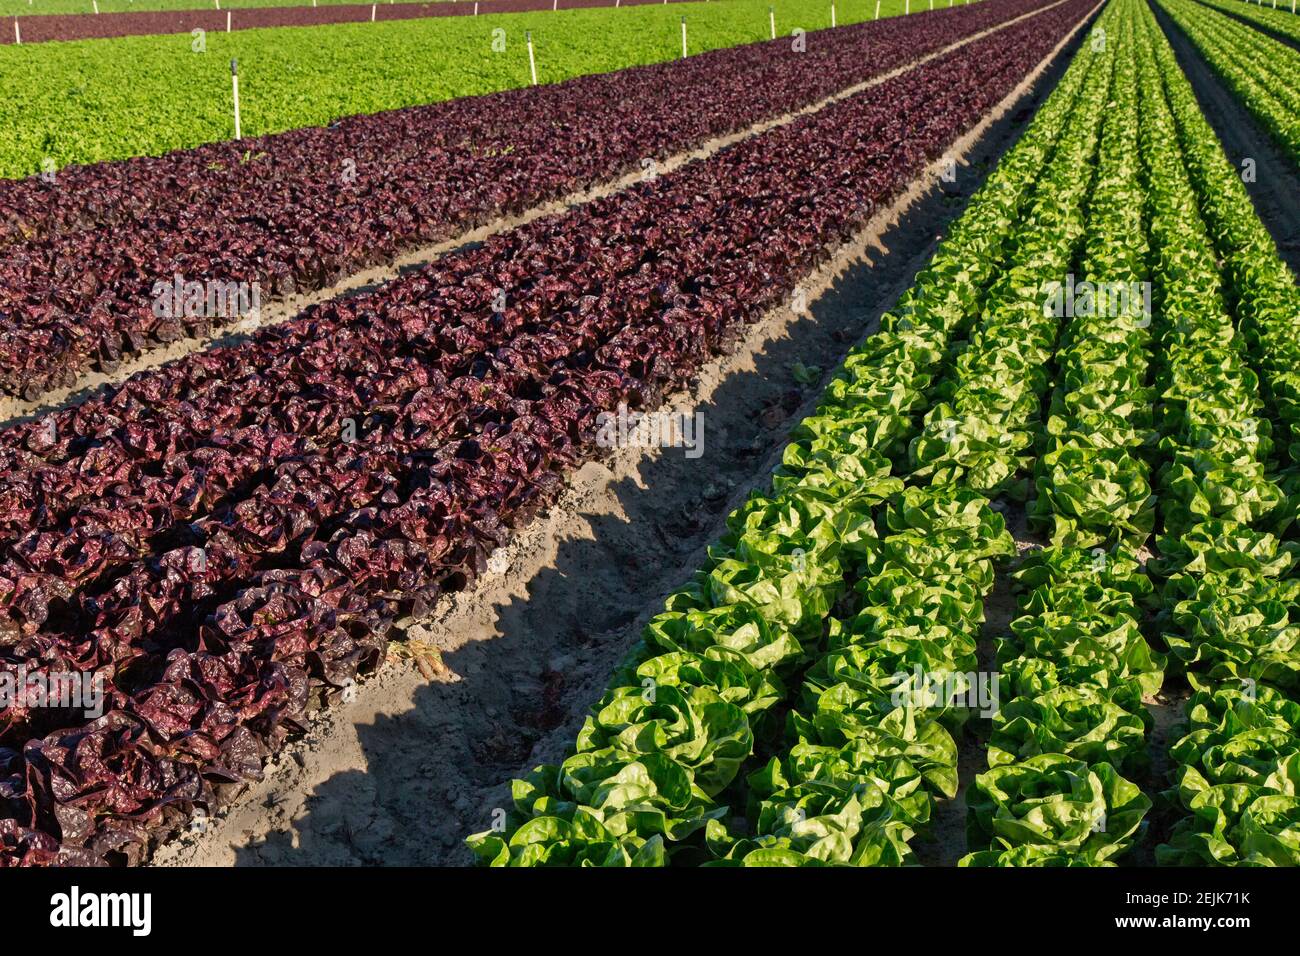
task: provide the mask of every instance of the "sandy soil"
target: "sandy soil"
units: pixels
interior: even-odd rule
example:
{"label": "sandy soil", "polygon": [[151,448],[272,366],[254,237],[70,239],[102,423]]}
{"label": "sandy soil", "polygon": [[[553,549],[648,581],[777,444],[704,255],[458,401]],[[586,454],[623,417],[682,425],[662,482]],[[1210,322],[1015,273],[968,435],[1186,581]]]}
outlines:
{"label": "sandy soil", "polygon": [[908,285],[937,245],[939,230],[954,217],[1056,82],[1067,58],[1059,57],[1049,70],[1047,62],[949,154],[962,160],[957,183],[939,184],[944,162],[934,163],[912,188],[803,285],[808,311],[776,310],[754,326],[732,354],[709,365],[688,393],[673,397],[668,406],[704,412],[705,454],[691,461],[679,449],[652,453],[629,449],[580,470],[560,502],[516,537],[496,572],[471,591],[444,599],[431,619],[412,627],[409,636],[438,646],[446,671],[429,681],[408,661],[392,661],[358,689],[355,699],[319,716],[307,737],[290,745],[266,769],[266,776],[201,828],[165,844],[153,859],[156,865],[372,864],[467,864],[464,836],[489,826],[493,809],[509,805],[508,780],[539,763],[563,758],[588,708],[665,594],[688,577],[729,513],[753,487],[764,487],[792,423],[811,411],[822,384],[800,388],[790,370],[797,360],[829,371]]}

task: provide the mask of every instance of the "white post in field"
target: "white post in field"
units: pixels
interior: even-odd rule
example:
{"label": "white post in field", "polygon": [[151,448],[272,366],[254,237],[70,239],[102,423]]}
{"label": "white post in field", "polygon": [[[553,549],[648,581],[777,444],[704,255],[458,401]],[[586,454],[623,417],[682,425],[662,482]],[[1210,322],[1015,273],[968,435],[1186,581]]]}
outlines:
{"label": "white post in field", "polygon": [[231,59],[232,86],[234,115],[235,139],[240,141],[242,138],[240,108],[239,89],[237,59]]}

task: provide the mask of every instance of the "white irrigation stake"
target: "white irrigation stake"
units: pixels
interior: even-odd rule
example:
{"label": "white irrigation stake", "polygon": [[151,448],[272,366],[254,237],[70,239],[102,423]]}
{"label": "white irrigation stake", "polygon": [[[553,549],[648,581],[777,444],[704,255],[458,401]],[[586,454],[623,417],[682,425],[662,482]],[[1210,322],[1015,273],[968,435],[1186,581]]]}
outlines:
{"label": "white irrigation stake", "polygon": [[558,0],[553,0],[553,12],[557,11],[558,9]]}
{"label": "white irrigation stake", "polygon": [[876,0],[875,14],[874,19],[877,20],[879,19],[880,9],[881,4],[880,0]]}
{"label": "white irrigation stake", "polygon": [[377,3],[372,4],[372,8],[371,23],[376,22],[377,10]]}
{"label": "white irrigation stake", "polygon": [[774,15],[774,7],[769,5],[769,15],[771,39],[775,41],[776,37]]}
{"label": "white irrigation stake", "polygon": [[220,0],[214,0],[215,8],[218,12],[221,8],[220,7]]}
{"label": "white irrigation stake", "polygon": [[905,15],[910,14],[910,0],[906,0],[905,9]]}
{"label": "white irrigation stake", "polygon": [[476,16],[478,15],[478,11],[479,5],[477,1],[477,0],[476,1],[474,6],[474,10],[473,15]]}
{"label": "white irrigation stake", "polygon": [[22,43],[21,35],[18,18],[14,17],[14,28],[16,45],[21,45]]}
{"label": "white irrigation stake", "polygon": [[831,4],[831,24],[832,28],[836,27],[836,9],[835,4],[833,1]]}
{"label": "white irrigation stake", "polygon": [[230,34],[232,27],[232,12],[228,10],[227,12],[226,25],[226,32]]}
{"label": "white irrigation stake", "polygon": [[232,87],[234,112],[235,140],[242,140],[240,110],[239,89],[237,65],[237,59],[231,59]]}
{"label": "white irrigation stake", "polygon": [[682,57],[683,59],[687,58],[687,34],[686,17],[682,15],[681,20]]}
{"label": "white irrigation stake", "polygon": [[531,31],[526,31],[526,36],[529,58],[530,70],[532,85],[538,85],[533,43],[531,37]]}
{"label": "white irrigation stake", "polygon": [[99,10],[97,0],[92,0],[92,4],[93,8],[95,14],[98,15],[100,11]]}

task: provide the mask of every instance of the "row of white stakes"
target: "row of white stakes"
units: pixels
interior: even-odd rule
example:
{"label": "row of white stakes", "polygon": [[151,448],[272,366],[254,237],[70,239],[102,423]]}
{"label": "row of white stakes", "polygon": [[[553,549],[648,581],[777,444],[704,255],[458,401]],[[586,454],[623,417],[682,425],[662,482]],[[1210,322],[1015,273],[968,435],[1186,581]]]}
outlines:
{"label": "row of white stakes", "polygon": [[[530,31],[527,32],[532,85],[537,85],[535,60]],[[776,40],[774,7],[769,6],[770,39]],[[681,19],[683,59],[687,56],[686,31],[686,19],[684,15]],[[18,46],[22,44],[21,30],[19,19],[15,15],[14,22],[15,41]],[[835,5],[832,1],[830,8],[832,28],[837,26]],[[227,9],[226,33],[232,32],[232,13]],[[372,6],[370,21],[376,23],[378,3]],[[879,19],[881,0],[876,0],[874,19]],[[479,1],[474,2],[474,16],[479,14]],[[910,0],[906,0],[905,12],[910,14]],[[97,0],[92,0],[96,14],[99,13]],[[214,0],[215,9],[220,10],[220,0]],[[553,10],[558,10],[558,0],[553,0]],[[929,0],[929,9],[934,10],[934,0]],[[238,115],[237,96],[236,92],[236,116]],[[616,8],[621,4],[621,0],[616,0]],[[234,75],[234,61],[232,61],[232,75]],[[949,0],[949,6],[953,6],[954,0]],[[313,0],[313,7],[317,7],[317,1]],[[387,0],[391,5],[395,0]],[[1292,0],[1293,8],[1297,0]],[[238,119],[235,127],[238,131]],[[666,5],[669,0],[662,0]],[[236,139],[240,138],[237,131]],[[235,84],[237,90],[237,78]],[[967,4],[971,1],[965,0]]]}
{"label": "row of white stakes", "polygon": [[[242,139],[239,94],[237,60],[232,58],[231,66],[235,137],[236,141]],[[529,63],[531,84],[537,87],[538,81],[535,52],[530,30],[525,32]],[[686,16],[681,16],[682,59],[688,57]],[[776,40],[776,32],[773,6],[769,6],[769,19],[771,39]],[[836,22],[835,5],[832,1],[831,8],[832,27]],[[880,0],[876,1],[876,18],[879,16]],[[372,6],[372,21],[374,21],[377,4]],[[230,15],[228,10],[227,23],[227,33],[230,28]],[[475,2],[475,15],[479,4]],[[932,10],[934,0],[929,1]],[[907,1],[910,11],[910,0]],[[552,2],[558,5],[558,0]],[[15,25],[17,29],[17,19]]]}
{"label": "row of white stakes", "polygon": [[[19,18],[15,16],[14,23],[15,43],[20,46],[22,42]],[[776,38],[774,15],[774,8],[769,6],[770,33],[772,40]],[[834,29],[837,25],[835,4],[831,3],[831,25]],[[682,20],[683,48],[683,57],[685,57],[686,35],[685,16]],[[226,32],[231,32],[232,28],[231,12],[227,10]],[[378,4],[372,4],[371,22],[376,22]],[[879,20],[881,0],[876,0],[874,19]],[[1296,14],[1298,0],[1291,0],[1291,13]],[[91,0],[95,15],[100,13],[97,0]],[[911,0],[905,0],[905,15],[910,14]],[[474,2],[474,16],[479,14],[479,2]],[[553,0],[553,11],[558,10],[558,0]],[[220,0],[214,0],[215,9],[220,10]],[[929,9],[934,10],[934,0],[929,0]],[[1273,9],[1277,9],[1277,0],[1271,0]],[[1264,0],[1255,0],[1262,8]],[[619,7],[622,0],[616,0],[615,6]],[[533,82],[536,86],[535,68],[533,74]],[[313,0],[312,6],[317,8],[317,0]],[[949,0],[949,7],[953,6],[954,0]],[[530,63],[532,60],[532,54],[530,45]],[[34,0],[28,0],[29,7]],[[395,0],[387,0],[391,5]],[[1251,0],[1242,0],[1248,4]],[[662,0],[666,5],[669,0]],[[971,1],[965,0],[967,4]]]}
{"label": "row of white stakes", "polygon": [[[19,23],[19,17],[14,17],[15,43],[21,45],[21,29]],[[769,6],[769,15],[772,39],[775,39],[774,10]],[[835,4],[831,3],[831,27],[837,26]],[[226,32],[231,32],[232,28],[231,12],[227,10]],[[370,21],[377,22],[377,2],[372,7]],[[881,0],[876,0],[874,19],[879,19]],[[93,14],[100,14],[97,0],[92,0]],[[474,2],[474,16],[479,14],[479,2]],[[905,13],[910,14],[910,0],[905,1]],[[214,8],[220,12],[220,0],[214,0]],[[553,0],[553,11],[558,11],[558,0]],[[929,0],[929,9],[934,10],[934,0]],[[1292,0],[1292,12],[1294,13],[1297,0]],[[621,6],[621,0],[616,0],[615,7]],[[317,7],[317,0],[312,0],[313,8]],[[683,16],[683,34],[685,34],[685,25]],[[949,7],[953,5],[954,0],[949,0]],[[393,4],[395,0],[388,0],[389,5]],[[34,0],[28,0],[30,7]],[[1272,1],[1276,9],[1276,0]],[[670,0],[663,0],[664,5]],[[1261,5],[1264,0],[1257,0]],[[964,0],[967,4],[971,0]]]}

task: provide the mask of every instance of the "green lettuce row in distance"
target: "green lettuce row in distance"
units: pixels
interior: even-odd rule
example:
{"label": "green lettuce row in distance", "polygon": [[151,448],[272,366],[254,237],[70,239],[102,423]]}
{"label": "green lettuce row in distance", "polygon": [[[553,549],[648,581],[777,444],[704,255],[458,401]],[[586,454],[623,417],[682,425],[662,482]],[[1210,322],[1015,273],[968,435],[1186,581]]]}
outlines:
{"label": "green lettuce row in distance", "polygon": [[[1056,358],[1058,374],[1046,428],[1047,444],[1036,465],[1035,494],[1029,510],[1031,527],[1050,533],[1052,544],[1087,548],[1121,542],[1136,550],[1153,531],[1155,504],[1141,450],[1151,444],[1151,392],[1146,383],[1151,331],[1142,288],[1149,278],[1141,186],[1138,180],[1138,125],[1136,84],[1131,32],[1126,21],[1111,39],[1118,52],[1094,184],[1087,205],[1087,229],[1081,272],[1085,296],[1073,298]],[[1075,277],[1062,275],[1058,281],[1069,284]]]}
{"label": "green lettuce row in distance", "polygon": [[1233,326],[1213,243],[1198,210],[1196,193],[1178,149],[1168,146],[1179,141],[1154,57],[1143,57],[1143,155],[1147,198],[1152,210],[1153,243],[1162,251],[1155,262],[1158,332],[1161,345],[1156,378],[1160,394],[1159,447],[1166,459],[1159,476],[1161,514],[1164,533],[1160,550],[1177,550],[1176,539],[1206,522],[1274,527],[1284,519],[1286,496],[1268,474],[1273,447],[1271,421],[1263,414],[1259,378],[1250,367],[1245,341]]}
{"label": "green lettuce row in distance", "polygon": [[[534,12],[351,23],[205,33],[201,47],[189,33],[0,46],[0,177],[21,177],[41,173],[47,160],[57,169],[67,165],[148,156],[230,139],[233,131],[230,60],[239,61],[242,129],[245,138],[310,126],[325,126],[343,117],[427,104],[527,86],[530,73],[525,31],[532,34],[538,76],[541,83],[678,59],[681,53],[680,17],[687,16],[692,54],[769,39],[768,5],[774,6],[777,29],[785,37],[796,27],[810,32],[830,26],[830,4],[821,0],[728,0],[615,7]],[[843,26],[873,19],[875,0],[838,0],[837,24]],[[883,0],[880,17],[902,14],[906,0]],[[493,49],[503,34],[505,50]],[[3,28],[13,37],[11,20]]]}
{"label": "green lettuce row in distance", "polygon": [[[1266,403],[1264,411],[1291,460],[1300,462],[1300,337],[1294,335],[1296,316],[1300,315],[1300,291],[1290,270],[1282,260],[1272,236],[1257,215],[1238,171],[1227,159],[1199,107],[1189,84],[1178,69],[1172,49],[1163,40],[1155,49],[1188,171],[1200,202],[1200,210],[1220,258],[1224,259],[1230,302],[1246,342],[1252,368],[1258,373]],[[1294,502],[1287,510],[1295,514]]]}
{"label": "green lettuce row in distance", "polygon": [[[922,431],[909,445],[910,480],[940,484],[958,482],[990,498],[1005,494],[1024,500],[1028,484],[1022,476],[1033,461],[1032,447],[1040,416],[1041,397],[1049,386],[1049,367],[1060,321],[1043,307],[1049,285],[1066,275],[1085,234],[1081,207],[1091,178],[1087,162],[1060,163],[1047,172],[1053,188],[1040,189],[1023,220],[1035,227],[1018,233],[1012,265],[995,279],[979,325],[958,348],[954,374],[935,391],[939,402],[926,414]],[[1105,69],[1091,72],[1083,96],[1089,112],[1105,98],[1112,55],[1095,44],[1085,42],[1075,61],[1100,60]],[[1098,135],[1095,123],[1074,123],[1066,133],[1072,156],[1084,158],[1092,156]],[[1105,30],[1105,14],[1093,30]]]}
{"label": "green lettuce row in distance", "polygon": [[[1277,7],[1265,6],[1239,0],[1198,0],[1203,4],[1227,12],[1231,12],[1241,19],[1247,20],[1263,28],[1268,32],[1300,42],[1300,15],[1291,11],[1291,0],[1275,0]],[[1300,13],[1300,4],[1296,9]]]}
{"label": "green lettuce row in distance", "polygon": [[[718,865],[902,865],[912,861],[908,840],[928,822],[936,794],[952,797],[956,790],[956,746],[949,731],[965,722],[977,664],[975,650],[985,597],[993,584],[992,559],[1015,553],[1003,520],[982,496],[956,485],[934,485],[895,497],[882,519],[870,574],[857,585],[849,616],[831,618],[826,654],[805,675],[802,705],[788,717],[787,748],[748,777],[751,835],[739,836],[719,821],[709,822],[709,844]],[[901,311],[909,331],[935,313],[913,308],[921,300],[912,292],[884,324],[899,329]],[[1104,94],[1104,82],[1092,81],[1094,93],[1072,123],[1095,126]],[[1073,99],[1089,61],[1071,69],[1061,90]],[[1071,164],[1076,157],[1068,145],[1059,147],[1052,166]],[[1049,174],[1042,175],[1039,189],[1055,185]],[[941,319],[933,324],[946,329],[954,323]],[[947,381],[942,379],[931,391],[943,391]],[[957,300],[959,314],[972,311]]]}
{"label": "green lettuce row in distance", "polygon": [[1296,163],[1300,165],[1300,52],[1260,31],[1193,0],[1159,0],[1163,8],[1175,21],[1239,100],[1271,134]]}

